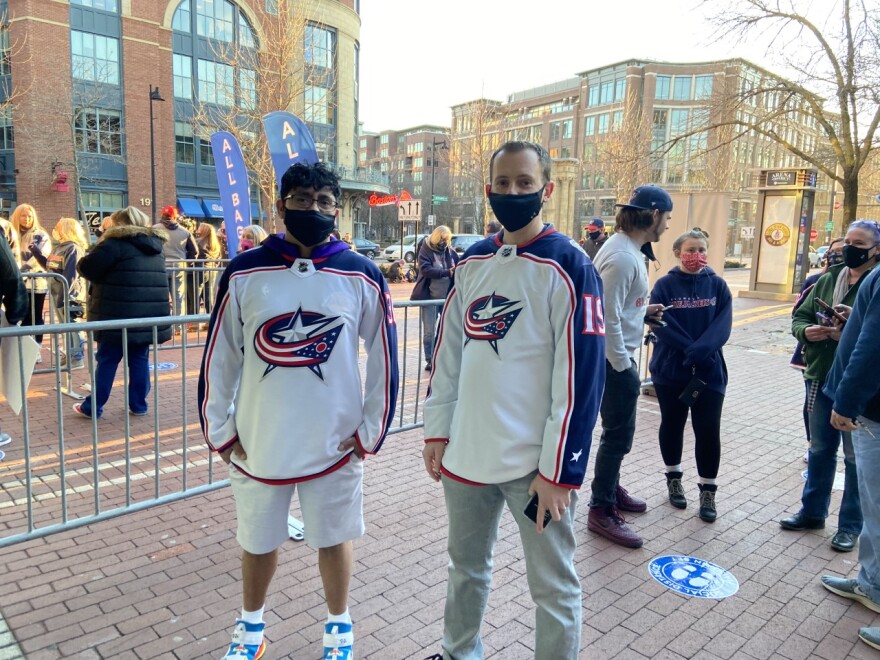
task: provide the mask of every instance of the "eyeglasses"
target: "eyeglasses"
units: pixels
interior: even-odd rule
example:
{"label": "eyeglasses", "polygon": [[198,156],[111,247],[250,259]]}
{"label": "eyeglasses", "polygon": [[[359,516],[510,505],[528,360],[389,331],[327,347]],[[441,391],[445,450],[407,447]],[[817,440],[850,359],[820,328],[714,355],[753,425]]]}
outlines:
{"label": "eyeglasses", "polygon": [[328,213],[336,209],[338,205],[336,201],[333,197],[326,195],[319,195],[316,197],[306,194],[300,193],[296,193],[283,198],[287,208],[302,210],[308,210],[316,203],[318,208],[322,212]]}

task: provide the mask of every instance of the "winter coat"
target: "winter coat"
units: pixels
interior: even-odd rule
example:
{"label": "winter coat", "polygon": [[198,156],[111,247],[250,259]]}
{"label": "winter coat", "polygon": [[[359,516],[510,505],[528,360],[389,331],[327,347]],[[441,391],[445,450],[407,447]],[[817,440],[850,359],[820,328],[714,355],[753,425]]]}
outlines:
{"label": "winter coat", "polygon": [[732,297],[726,282],[707,266],[695,274],[684,272],[677,265],[656,282],[650,298],[651,304],[659,303],[674,306],[662,314],[667,326],[652,328],[657,339],[650,362],[651,379],[658,384],[684,387],[694,375],[707,383],[708,389],[724,394],[728,380],[728,374],[722,351],[723,346],[729,338],[732,328]]}
{"label": "winter coat", "polygon": [[198,253],[198,249],[195,240],[190,232],[178,223],[169,223],[162,222],[153,225],[153,229],[158,229],[164,231],[166,236],[163,253],[165,258],[171,260],[190,260],[195,259]]}
{"label": "winter coat", "polygon": [[[38,250],[44,255],[50,254],[52,247],[52,242],[48,232],[34,227],[20,235],[21,267],[21,273],[35,273],[46,272],[45,268],[34,256],[30,248],[32,244],[38,246]],[[38,277],[36,278],[28,278],[27,288],[37,293],[46,293],[48,289],[48,278]]]}
{"label": "winter coat", "polygon": [[[444,293],[441,297],[445,299],[453,284],[453,278],[448,272],[458,263],[460,256],[448,245],[445,250],[435,250],[430,247],[428,241],[424,239],[418,253],[419,271],[418,278],[411,294],[410,300],[431,300],[437,298],[430,294],[430,285],[432,280],[447,278],[449,283]],[[435,263],[435,256],[440,256],[444,265],[440,268]]]}
{"label": "winter coat", "polygon": [[[830,268],[828,272],[821,276],[794,314],[791,325],[792,333],[804,346],[803,354],[807,365],[803,375],[805,379],[824,382],[831,367],[838,347],[838,342],[831,339],[826,339],[819,342],[811,342],[806,339],[806,329],[810,326],[818,324],[816,312],[823,310],[816,302],[817,298],[831,304],[838,275],[845,266],[841,264]],[[856,284],[851,287],[840,303],[850,306],[854,305],[858,289],[870,271],[864,272]],[[878,266],[875,264],[871,271]]]}
{"label": "winter coat", "polygon": [[27,312],[29,303],[27,291],[25,287],[15,258],[4,236],[0,232],[0,296],[7,320],[11,326],[23,320]]}
{"label": "winter coat", "polygon": [[[85,253],[84,249],[72,241],[67,241],[54,246],[50,255],[46,258],[37,257],[43,264],[47,271],[61,275],[68,284],[69,300],[72,305],[82,307],[86,300],[86,289],[85,282],[76,270],[76,265]],[[50,281],[50,291],[55,304],[56,308],[64,308],[65,302],[62,283],[53,277]]]}
{"label": "winter coat", "polygon": [[[166,234],[162,229],[133,226],[122,226],[110,228],[77,265],[78,272],[89,281],[88,321],[102,321],[170,316],[169,292],[163,250]],[[151,344],[153,340],[153,327],[128,329],[128,343],[135,345]],[[122,343],[122,329],[100,331],[96,333],[97,342]],[[171,339],[171,328],[167,325],[157,327],[158,344]]]}

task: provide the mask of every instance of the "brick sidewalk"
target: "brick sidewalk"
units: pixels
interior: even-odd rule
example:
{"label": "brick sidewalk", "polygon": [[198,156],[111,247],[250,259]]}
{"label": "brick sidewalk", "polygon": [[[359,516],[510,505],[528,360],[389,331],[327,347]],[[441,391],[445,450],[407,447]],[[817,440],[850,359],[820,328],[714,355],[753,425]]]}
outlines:
{"label": "brick sidewalk", "polygon": [[[696,479],[692,449],[684,454],[685,477],[689,508],[681,512],[667,503],[657,440],[658,411],[655,400],[642,397],[634,449],[623,465],[622,484],[649,501],[649,512],[631,518],[646,542],[639,551],[617,547],[587,531],[585,501],[579,507],[577,566],[584,590],[583,658],[878,658],[880,654],[855,639],[860,625],[880,625],[880,616],[825,591],[818,582],[821,574],[853,575],[857,554],[836,554],[827,544],[835,530],[840,493],[834,492],[827,530],[805,533],[782,532],[775,521],[796,509],[802,487],[804,441],[800,410],[803,389],[799,374],[789,368],[784,316],[735,329],[726,355],[732,378],[725,409],[717,523],[708,526],[696,517]],[[7,577],[0,589],[0,610],[26,658],[219,658],[239,605],[239,553],[234,537],[234,508],[228,488],[218,492],[0,550],[0,567]],[[380,456],[369,460],[365,483],[367,535],[357,543],[351,608],[357,623],[358,657],[388,660],[421,658],[439,651],[446,576],[446,521],[441,489],[425,476],[420,457],[420,431],[390,436]],[[267,658],[318,658],[324,612],[315,554],[302,543],[286,543],[268,604]],[[487,657],[506,660],[532,657],[534,617],[516,527],[505,513],[496,550],[494,586],[484,628]],[[647,562],[662,554],[687,554],[711,561],[731,570],[740,582],[740,592],[724,601],[689,599],[665,589],[648,576]],[[0,658],[22,657],[7,645]],[[9,639],[0,626],[0,646]]]}

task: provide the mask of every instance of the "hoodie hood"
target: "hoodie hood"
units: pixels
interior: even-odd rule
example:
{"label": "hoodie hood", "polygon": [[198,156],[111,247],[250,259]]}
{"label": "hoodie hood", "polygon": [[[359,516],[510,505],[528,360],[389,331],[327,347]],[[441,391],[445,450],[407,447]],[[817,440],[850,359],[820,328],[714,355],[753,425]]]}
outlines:
{"label": "hoodie hood", "polygon": [[101,241],[116,239],[126,241],[134,246],[146,255],[161,254],[165,243],[168,239],[168,235],[163,229],[156,227],[142,227],[130,225],[124,226],[112,227],[103,234]]}
{"label": "hoodie hood", "polygon": [[[272,234],[261,245],[289,259],[297,259],[301,257],[298,246],[285,240],[281,234]],[[351,249],[349,245],[342,241],[331,238],[329,242],[313,247],[309,259],[316,261],[322,260],[340,252]]]}

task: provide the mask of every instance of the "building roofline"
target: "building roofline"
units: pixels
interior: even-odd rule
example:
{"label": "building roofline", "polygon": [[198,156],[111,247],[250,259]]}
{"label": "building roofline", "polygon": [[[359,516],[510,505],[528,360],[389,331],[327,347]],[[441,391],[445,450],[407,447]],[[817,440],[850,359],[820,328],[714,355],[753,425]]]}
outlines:
{"label": "building roofline", "polygon": [[642,66],[651,64],[658,65],[666,65],[687,67],[708,65],[713,64],[723,64],[727,65],[738,64],[743,64],[771,76],[778,78],[782,77],[744,58],[733,58],[721,59],[693,62],[679,62],[647,59],[643,58],[630,58],[585,70],[577,74],[580,77],[584,77],[588,74],[616,67],[622,65],[629,65]]}

